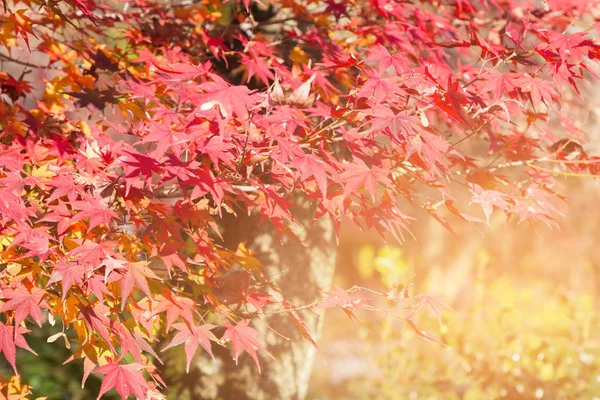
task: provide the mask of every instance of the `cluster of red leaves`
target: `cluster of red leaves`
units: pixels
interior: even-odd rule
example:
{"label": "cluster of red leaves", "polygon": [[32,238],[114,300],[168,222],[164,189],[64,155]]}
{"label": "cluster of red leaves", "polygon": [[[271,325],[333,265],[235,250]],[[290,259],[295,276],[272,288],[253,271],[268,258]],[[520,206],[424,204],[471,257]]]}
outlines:
{"label": "cluster of red leaves", "polygon": [[[220,242],[219,218],[226,213],[256,213],[277,227],[282,238],[292,236],[294,191],[317,206],[316,218],[330,218],[338,229],[343,217],[360,226],[400,240],[409,229],[408,204],[425,208],[446,227],[451,227],[440,206],[444,205],[448,214],[467,221],[483,221],[457,209],[452,197],[453,181],[467,187],[488,222],[495,208],[522,220],[539,219],[552,224],[553,170],[538,165],[552,161],[581,173],[597,174],[596,160],[581,150],[582,132],[560,111],[585,77],[595,77],[592,67],[600,51],[590,33],[575,30],[582,23],[595,24],[597,1],[551,0],[542,2],[522,0],[371,1],[214,1],[167,3],[152,0],[47,2],[24,0],[6,3],[0,22],[0,243],[1,351],[16,371],[16,346],[32,351],[25,341],[26,323],[60,319],[80,344],[70,360],[83,359],[84,379],[93,371],[105,376],[99,397],[113,386],[124,397],[146,398],[160,390],[161,380],[153,363],[161,360],[151,345],[173,335],[167,348],[184,344],[189,363],[200,345],[212,357],[211,345],[231,341],[236,359],[244,349],[258,362],[257,350],[263,350],[249,322],[275,306],[287,311],[300,330],[303,326],[294,306],[266,294],[258,262],[243,244],[234,252]],[[350,314],[365,303],[340,289],[326,294],[320,307],[340,307]],[[419,297],[404,319],[416,329],[413,314],[432,298]],[[510,177],[500,175],[501,167],[520,167]],[[136,363],[124,363],[127,353]]]}

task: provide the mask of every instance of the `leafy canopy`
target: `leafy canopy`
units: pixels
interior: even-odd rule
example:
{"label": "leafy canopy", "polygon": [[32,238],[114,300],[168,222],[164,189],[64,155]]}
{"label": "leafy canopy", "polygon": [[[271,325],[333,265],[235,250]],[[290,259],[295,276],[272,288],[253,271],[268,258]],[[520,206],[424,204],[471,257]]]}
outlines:
{"label": "leafy canopy", "polygon": [[[351,316],[356,309],[371,307],[364,297],[339,288],[308,305],[290,304],[266,282],[255,256],[243,243],[235,250],[223,246],[219,220],[224,214],[259,214],[262,222],[275,225],[284,241],[293,236],[294,210],[309,201],[316,209],[315,219],[329,218],[338,230],[343,219],[401,241],[410,228],[410,208],[422,207],[451,231],[451,219],[488,223],[496,209],[521,221],[540,221],[554,225],[555,174],[597,175],[597,160],[583,151],[584,136],[571,114],[581,101],[583,79],[593,79],[600,48],[593,38],[598,1],[554,0],[337,1],[333,0],[226,1],[78,0],[68,1],[4,0],[0,23],[0,304],[0,351],[16,372],[16,347],[27,349],[26,334],[40,324],[58,321],[77,343],[69,361],[83,361],[83,384],[91,372],[105,376],[99,397],[113,387],[122,397],[157,398],[162,387],[155,347],[185,346],[188,370],[193,357],[212,356],[212,346],[231,345],[236,359],[246,352],[257,362],[264,351],[257,331],[249,325],[271,312],[284,312],[313,344],[297,310],[339,306]],[[425,303],[437,311],[436,299],[394,287],[383,295],[393,304],[404,303],[404,319],[418,332],[415,316]],[[475,208],[454,201],[454,193],[469,192]],[[18,380],[8,379],[1,390],[26,392]]]}

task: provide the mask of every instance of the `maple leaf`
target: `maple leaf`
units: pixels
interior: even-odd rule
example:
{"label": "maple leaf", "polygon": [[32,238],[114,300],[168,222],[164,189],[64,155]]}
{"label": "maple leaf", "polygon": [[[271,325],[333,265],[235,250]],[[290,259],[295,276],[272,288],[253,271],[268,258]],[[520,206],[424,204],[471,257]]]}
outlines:
{"label": "maple leaf", "polygon": [[407,65],[406,58],[404,54],[398,53],[392,55],[386,47],[380,44],[374,48],[370,49],[370,54],[366,61],[374,61],[378,63],[379,73],[380,75],[389,68],[392,67],[394,68],[397,74],[401,74],[404,70]]}
{"label": "maple leaf", "polygon": [[270,104],[275,104],[295,106],[301,108],[309,108],[315,101],[316,97],[316,93],[310,94],[312,82],[316,80],[318,76],[317,74],[313,74],[310,78],[299,86],[291,93],[285,94],[277,78],[275,81],[269,92],[269,100]]}
{"label": "maple leaf", "polygon": [[78,262],[69,262],[62,260],[54,264],[53,273],[47,283],[47,287],[56,282],[60,281],[62,290],[62,299],[65,300],[69,290],[72,286],[74,282],[79,285],[83,283],[87,268],[85,265]]}
{"label": "maple leaf", "polygon": [[141,177],[145,178],[145,182],[152,188],[152,178],[156,175],[163,174],[163,167],[160,159],[149,157],[141,154],[137,154],[129,152],[126,152],[123,158],[123,162],[126,166],[126,182],[128,190],[135,184],[135,178]]}
{"label": "maple leaf", "polygon": [[495,69],[486,69],[485,84],[480,90],[481,93],[485,93],[493,89],[493,99],[497,101],[501,99],[504,94],[515,95],[517,89],[522,85],[522,75],[517,73],[503,73]]}
{"label": "maple leaf", "polygon": [[156,90],[156,86],[151,83],[147,82],[142,82],[134,80],[129,79],[122,82],[129,88],[122,92],[131,94],[131,98],[142,98],[146,104],[155,98]]}
{"label": "maple leaf", "polygon": [[92,11],[96,6],[95,2],[92,0],[69,0],[74,3],[77,8],[91,21],[96,25],[97,18],[96,17],[92,12]]}
{"label": "maple leaf", "polygon": [[203,76],[208,74],[211,68],[211,63],[207,62],[204,64],[200,64],[197,66],[191,64],[181,63],[172,63],[164,62],[159,65],[153,62],[154,66],[164,75],[172,81],[188,80],[192,80],[198,77]]}
{"label": "maple leaf", "polygon": [[44,217],[40,219],[40,222],[53,222],[57,223],[57,228],[59,236],[64,236],[67,232],[72,222],[71,217],[72,215],[70,211],[67,207],[67,204],[59,200],[58,205],[54,206],[49,206],[49,210],[51,210],[54,212],[48,214]]}
{"label": "maple leaf", "polygon": [[109,359],[109,363],[94,370],[94,373],[105,375],[98,395],[96,400],[100,399],[103,395],[114,387],[121,397],[125,399],[131,394],[135,396],[137,400],[146,400],[146,394],[149,389],[148,385],[141,372],[138,372],[146,367],[138,363],[125,364],[121,364],[117,361]]}
{"label": "maple leaf", "polygon": [[269,80],[274,80],[275,77],[268,62],[266,58],[258,56],[251,57],[245,54],[241,54],[241,63],[245,66],[248,77],[247,82],[249,82],[254,77],[256,77],[262,81],[265,85],[269,86]]}
{"label": "maple leaf", "polygon": [[3,297],[9,300],[4,303],[0,309],[0,312],[14,310],[15,325],[18,326],[30,315],[41,328],[41,308],[49,308],[48,304],[45,302],[44,298],[47,294],[45,290],[34,287],[30,291],[20,284],[16,289],[6,290],[3,291]]}
{"label": "maple leaf", "polygon": [[21,222],[26,220],[29,213],[20,196],[16,196],[12,190],[0,189],[0,219],[5,226],[9,221],[13,220],[17,222]]}
{"label": "maple leaf", "polygon": [[189,199],[194,200],[210,192],[210,194],[217,204],[220,204],[223,198],[224,194],[223,186],[220,179],[213,176],[212,172],[204,168],[194,171],[194,176],[179,183],[182,185],[191,185],[193,188]]}
{"label": "maple leaf", "polygon": [[65,365],[72,361],[76,359],[83,359],[83,375],[81,383],[81,388],[84,389],[86,380],[89,376],[98,365],[98,360],[97,349],[92,344],[88,343],[84,343],[81,347],[74,352],[62,365]]}
{"label": "maple leaf", "polygon": [[80,314],[88,330],[88,341],[94,333],[98,333],[104,340],[114,353],[114,348],[111,341],[111,334],[108,328],[112,331],[112,324],[110,319],[106,316],[111,311],[108,307],[101,303],[97,302],[92,306],[85,306],[80,309]]}
{"label": "maple leaf", "polygon": [[137,303],[133,302],[129,302],[128,311],[131,313],[133,320],[140,329],[143,328],[151,340],[156,340],[154,328],[158,325],[160,319],[159,316],[152,313],[154,303],[155,302],[146,297]]}
{"label": "maple leaf", "polygon": [[[103,50],[97,49],[95,53],[91,55],[91,59],[92,58],[97,69],[105,70],[111,72],[118,72],[119,68],[118,62],[111,60]],[[90,1],[92,0],[87,0]]]}
{"label": "maple leaf", "polygon": [[353,311],[365,307],[368,299],[361,297],[353,296],[341,287],[337,286],[335,291],[324,291],[324,299],[315,307],[316,309],[327,308],[332,308],[339,307],[351,318],[355,318]]}
{"label": "maple leaf", "polygon": [[[269,295],[256,292],[256,288],[250,284],[250,274],[241,271],[232,273],[227,277],[223,285],[216,290],[215,293],[219,299],[221,301],[226,304],[236,304],[241,302],[245,304],[252,304],[261,314],[263,305],[272,304],[272,302]],[[237,252],[240,252],[240,248],[244,249],[241,245]],[[254,268],[254,265],[250,265],[249,268]]]}
{"label": "maple leaf", "polygon": [[449,346],[434,337],[425,331],[420,329],[416,324],[414,317],[414,309],[406,314],[405,320],[418,336],[422,337],[422,338],[439,344],[445,347]]}
{"label": "maple leaf", "polygon": [[305,321],[301,318],[299,314],[294,308],[291,304],[284,301],[282,304],[287,311],[287,314],[303,337],[304,337],[317,349],[319,349],[318,344],[309,331],[309,329]]}
{"label": "maple leaf", "polygon": [[545,105],[549,105],[559,97],[555,87],[556,85],[551,81],[542,79],[538,77],[527,77],[521,87],[521,91],[529,94],[533,107],[543,102]]}
{"label": "maple leaf", "polygon": [[47,227],[40,227],[32,229],[26,225],[19,228],[21,232],[14,237],[11,247],[17,245],[29,250],[26,254],[26,256],[36,256],[43,260],[47,258],[50,252],[50,240],[51,236],[47,233]]}
{"label": "maple leaf", "polygon": [[196,303],[191,299],[175,295],[172,291],[166,290],[155,298],[159,303],[155,306],[153,314],[155,315],[166,311],[167,327],[167,331],[169,331],[173,323],[180,317],[185,321],[193,325],[193,316],[195,312]]}
{"label": "maple leaf", "polygon": [[398,90],[397,78],[395,76],[389,77],[382,77],[377,73],[373,71],[368,71],[367,73],[368,79],[366,80],[358,93],[358,96],[367,98],[372,97],[377,105],[389,97],[392,97]]}
{"label": "maple leaf", "polygon": [[96,88],[92,89],[86,87],[79,89],[82,91],[74,92],[68,92],[67,94],[76,99],[75,104],[79,107],[83,108],[91,105],[100,110],[102,110],[108,105],[117,103],[116,90],[112,88],[104,90],[100,90]]}
{"label": "maple leaf", "polygon": [[94,265],[100,264],[111,252],[111,250],[114,246],[116,242],[108,241],[103,241],[99,243],[87,240],[76,239],[74,240],[78,245],[68,254],[75,260],[77,260],[82,263],[88,263]]}
{"label": "maple leaf", "polygon": [[391,133],[393,138],[397,141],[399,141],[401,137],[401,133],[407,133],[412,131],[418,120],[414,117],[407,115],[407,113],[403,112],[394,113],[390,108],[383,106],[379,106],[368,112],[373,118],[370,122],[371,126],[370,127],[369,132],[373,132],[388,129]]}
{"label": "maple leaf", "polygon": [[480,204],[483,210],[488,226],[494,207],[496,207],[505,210],[509,209],[509,204],[506,200],[506,196],[504,193],[494,190],[485,190],[480,186],[472,184],[471,187],[471,192],[473,196],[471,200],[470,204],[475,203]]}
{"label": "maple leaf", "polygon": [[122,300],[121,309],[123,310],[126,304],[126,300],[133,289],[134,286],[142,290],[148,297],[153,297],[146,278],[148,278],[160,281],[161,280],[149,267],[147,262],[136,262],[134,263],[130,263],[125,267],[126,271],[122,276],[121,281],[121,290]]}
{"label": "maple leaf", "polygon": [[212,352],[210,341],[216,341],[218,340],[215,335],[210,331],[217,326],[211,324],[195,325],[189,325],[185,323],[177,323],[172,326],[179,331],[175,336],[169,345],[160,351],[164,351],[172,347],[185,343],[184,347],[187,359],[186,370],[189,373],[192,357],[194,356],[199,344],[214,360],[214,356]]}
{"label": "maple leaf", "polygon": [[112,257],[108,257],[100,263],[100,267],[105,267],[104,278],[105,283],[110,275],[113,271],[127,271],[127,261],[122,259],[117,259]]}
{"label": "maple leaf", "polygon": [[369,167],[365,162],[358,158],[355,163],[344,164],[345,172],[341,173],[339,176],[340,181],[345,181],[345,185],[344,192],[346,195],[357,192],[360,187],[363,186],[371,196],[374,202],[378,182],[386,186],[389,182],[387,177],[387,173],[384,169],[377,167]]}
{"label": "maple leaf", "polygon": [[262,308],[266,305],[275,303],[272,300],[270,295],[262,293],[249,293],[251,294],[246,294],[245,299],[246,303],[250,304],[256,308],[261,315],[262,311],[263,313]]}
{"label": "maple leaf", "polygon": [[549,30],[543,32],[549,42],[540,45],[537,49],[541,52],[548,51],[555,51],[563,62],[565,62],[570,59],[577,63],[582,62],[582,57],[587,56],[590,47],[593,43],[586,40],[587,32],[579,32],[569,35]]}
{"label": "maple leaf", "polygon": [[101,276],[97,274],[93,274],[92,276],[87,279],[84,284],[84,288],[94,294],[100,301],[104,301],[104,294],[109,294],[110,292],[106,286],[106,279]]}
{"label": "maple leaf", "polygon": [[162,363],[162,362],[150,345],[146,341],[141,333],[137,329],[132,334],[130,331],[125,325],[119,324],[117,329],[118,329],[121,345],[121,356],[129,352],[136,362],[142,363],[142,355],[141,350],[144,350],[153,356]]}
{"label": "maple leaf", "polygon": [[29,330],[24,327],[20,326],[16,329],[11,325],[6,325],[0,322],[0,353],[3,353],[6,359],[12,367],[16,374],[17,373],[16,362],[16,346],[20,347],[29,351],[32,353],[38,355],[29,346],[22,334],[30,332]]}
{"label": "maple leaf", "polygon": [[181,269],[184,272],[188,272],[185,261],[183,261],[181,257],[177,252],[172,252],[174,253],[163,255],[161,253],[161,259],[165,265],[170,276],[172,272],[173,266],[174,265]]}
{"label": "maple leaf", "polygon": [[362,66],[364,63],[364,61],[359,61],[355,56],[351,54],[348,58],[344,60],[336,59],[320,64],[326,69],[330,69],[347,68],[353,66]]}
{"label": "maple leaf", "polygon": [[201,87],[206,93],[205,95],[201,95],[199,99],[202,104],[211,101],[217,101],[221,103],[229,115],[235,115],[241,120],[245,121],[248,120],[249,113],[249,109],[254,105],[254,101],[251,95],[252,92],[245,86],[234,86],[230,85],[223,80],[217,80],[214,82],[207,82],[202,84]]}
{"label": "maple leaf", "polygon": [[258,331],[248,326],[250,320],[244,319],[234,326],[228,322],[224,324],[227,329],[221,339],[222,340],[231,340],[234,348],[234,358],[237,364],[239,356],[243,350],[246,350],[254,360],[261,374],[261,371],[256,350],[262,350],[272,357],[256,339]]}
{"label": "maple leaf", "polygon": [[[9,14],[9,19],[13,26],[16,32],[21,35],[25,42],[30,52],[31,50],[29,40],[29,34],[36,38],[38,38],[32,28],[34,22],[27,16],[24,14],[29,10],[25,9],[20,9]],[[6,2],[5,4],[5,12],[6,10]]]}
{"label": "maple leaf", "polygon": [[464,124],[469,127],[471,126],[471,120],[462,106],[469,103],[465,95],[461,89],[458,81],[453,81],[450,75],[448,78],[447,88],[444,90],[434,77],[429,72],[426,68],[426,76],[435,83],[438,90],[435,91],[433,98],[435,105],[453,119]]}
{"label": "maple leaf", "polygon": [[153,158],[160,159],[166,154],[168,150],[172,150],[176,156],[180,156],[182,149],[182,145],[193,140],[194,137],[185,133],[176,131],[172,128],[170,119],[165,118],[166,120],[159,124],[153,122],[151,126],[152,127],[151,132],[140,141],[140,143],[156,143],[156,147],[151,154]]}
{"label": "maple leaf", "polygon": [[439,213],[436,208],[432,207],[433,206],[429,203],[425,203],[424,207],[428,213],[438,221],[445,228],[452,234],[456,234],[452,227],[446,218],[445,218],[441,215]]}
{"label": "maple leaf", "polygon": [[438,320],[439,325],[441,326],[441,318],[440,309],[443,307],[452,310],[452,309],[447,303],[442,300],[442,296],[438,294],[432,293],[429,294],[421,293],[415,296],[415,298],[418,302],[417,311],[423,307],[427,307],[434,313]]}

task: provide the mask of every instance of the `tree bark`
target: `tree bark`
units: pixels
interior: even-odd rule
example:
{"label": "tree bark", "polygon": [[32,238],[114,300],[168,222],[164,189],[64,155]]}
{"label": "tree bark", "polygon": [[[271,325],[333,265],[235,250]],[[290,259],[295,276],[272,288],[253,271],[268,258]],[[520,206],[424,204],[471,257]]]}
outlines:
{"label": "tree bark", "polygon": [[[243,352],[236,366],[230,347],[213,346],[216,362],[202,361],[189,377],[179,376],[189,382],[184,390],[178,390],[177,399],[245,399],[260,400],[265,399],[298,400],[306,397],[311,370],[317,350],[297,329],[286,313],[268,315],[263,319],[264,323],[253,326],[264,334],[259,338],[273,359],[258,351],[262,374],[258,370],[252,358]],[[334,272],[336,256],[336,243],[333,225],[327,217],[313,223],[314,209],[306,206],[292,212],[301,227],[293,230],[302,243],[284,236],[282,244],[274,227],[268,221],[258,226],[259,220],[257,216],[229,218],[223,221],[225,242],[233,248],[244,241],[256,252],[267,277],[280,288],[287,301],[295,305],[305,305],[318,298],[323,290],[329,289]],[[322,311],[299,310],[311,336],[316,339],[320,336],[323,320]]]}

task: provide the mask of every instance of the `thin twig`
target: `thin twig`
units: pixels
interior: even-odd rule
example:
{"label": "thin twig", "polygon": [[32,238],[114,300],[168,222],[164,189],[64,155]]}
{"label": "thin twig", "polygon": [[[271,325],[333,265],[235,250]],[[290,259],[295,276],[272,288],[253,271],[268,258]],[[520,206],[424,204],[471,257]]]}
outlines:
{"label": "thin twig", "polygon": [[41,69],[56,69],[58,68],[48,65],[49,66],[44,66],[31,63],[17,59],[7,55],[3,54],[0,53],[0,57],[3,61],[15,63],[24,66],[32,68]]}
{"label": "thin twig", "polygon": [[451,148],[456,146],[466,140],[480,132],[489,122],[490,121],[486,121],[486,122],[479,126],[479,127],[463,138],[454,143],[453,142],[450,146]]}
{"label": "thin twig", "polygon": [[594,178],[600,178],[600,175],[586,174],[577,173],[573,172],[568,172],[556,171],[538,166],[531,164],[533,165],[528,165],[529,167],[546,172],[557,175],[572,177]]}

